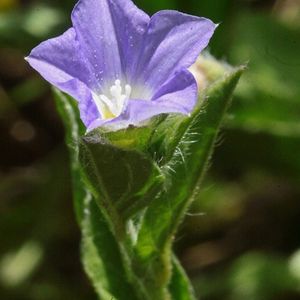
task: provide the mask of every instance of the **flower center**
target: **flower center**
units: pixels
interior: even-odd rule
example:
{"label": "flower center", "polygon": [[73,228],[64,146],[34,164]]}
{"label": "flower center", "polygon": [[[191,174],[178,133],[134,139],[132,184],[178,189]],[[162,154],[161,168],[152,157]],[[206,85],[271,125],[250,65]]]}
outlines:
{"label": "flower center", "polygon": [[102,119],[110,119],[118,117],[126,106],[126,104],[131,94],[132,89],[130,85],[126,84],[123,92],[123,88],[119,79],[117,79],[114,85],[111,86],[109,90],[110,92],[110,97],[103,94],[98,95],[98,94],[92,92],[93,98],[98,110],[101,115]]}

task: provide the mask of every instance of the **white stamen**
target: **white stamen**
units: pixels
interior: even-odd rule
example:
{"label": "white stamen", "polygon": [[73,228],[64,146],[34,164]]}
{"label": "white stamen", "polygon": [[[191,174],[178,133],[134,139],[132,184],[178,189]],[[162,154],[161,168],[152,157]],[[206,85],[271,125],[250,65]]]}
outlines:
{"label": "white stamen", "polygon": [[128,97],[129,99],[132,89],[130,85],[126,84],[125,87],[125,93],[126,97]]}
{"label": "white stamen", "polygon": [[118,78],[116,81],[115,79],[115,84],[111,86],[109,90],[110,92],[111,97],[107,96],[103,94],[98,95],[94,93],[93,94],[93,98],[100,114],[101,114],[102,118],[105,119],[115,118],[121,114],[131,94],[132,89],[130,85],[128,84],[125,85],[124,94],[123,93],[123,87],[121,86],[121,82]]}

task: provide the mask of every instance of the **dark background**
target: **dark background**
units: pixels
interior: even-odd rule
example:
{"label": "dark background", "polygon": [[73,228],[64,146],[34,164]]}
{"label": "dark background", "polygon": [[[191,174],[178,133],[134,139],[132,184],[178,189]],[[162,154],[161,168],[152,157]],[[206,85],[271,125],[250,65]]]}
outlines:
{"label": "dark background", "polygon": [[[263,0],[140,0],[135,2],[150,14],[161,9],[175,9],[197,15],[208,17],[220,25],[210,45],[210,51],[218,58],[236,65],[249,62],[248,70],[240,82],[214,154],[211,167],[201,193],[186,218],[177,236],[175,248],[193,281],[198,295],[205,300],[280,300],[300,299],[300,54],[300,1],[286,0],[271,1]],[[36,300],[97,299],[81,268],[79,247],[80,235],[73,213],[67,151],[63,141],[63,125],[57,114],[49,85],[27,65],[23,58],[36,45],[41,41],[59,34],[70,26],[70,13],[75,1],[49,0],[37,1],[0,0],[0,242],[0,300]]]}

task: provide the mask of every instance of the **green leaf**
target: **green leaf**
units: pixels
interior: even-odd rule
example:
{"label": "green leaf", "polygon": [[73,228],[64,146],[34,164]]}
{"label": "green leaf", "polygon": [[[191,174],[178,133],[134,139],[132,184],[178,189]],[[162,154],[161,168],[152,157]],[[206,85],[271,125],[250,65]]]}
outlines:
{"label": "green leaf", "polygon": [[82,224],[83,231],[82,252],[84,267],[96,290],[101,299],[106,300],[116,299],[120,300],[137,299],[133,290],[126,277],[126,272],[124,268],[118,245],[107,225],[106,221],[94,200],[91,196],[88,196],[85,201],[84,218]]}
{"label": "green leaf", "polygon": [[79,112],[75,100],[55,88],[53,88],[56,104],[57,109],[63,121],[65,128],[65,141],[68,147],[69,151],[71,167],[74,205],[77,219],[77,221],[80,225],[83,215],[83,200],[86,196],[86,192],[83,186],[80,173],[80,168],[78,160],[78,143],[80,136],[84,134],[85,130],[79,116]]}
{"label": "green leaf", "polygon": [[170,276],[170,245],[176,230],[195,194],[208,165],[209,161],[221,122],[230,103],[231,96],[234,89],[243,70],[243,67],[238,69],[234,69],[209,87],[203,97],[202,105],[196,110],[190,118],[183,119],[181,123],[176,127],[181,129],[176,131],[175,136],[176,142],[167,145],[172,154],[161,168],[166,177],[166,184],[164,193],[151,202],[145,214],[139,234],[136,249],[141,264],[144,264],[145,269],[141,276],[152,275],[160,272],[161,276],[158,280],[167,280]]}
{"label": "green leaf", "polygon": [[172,299],[173,300],[196,300],[196,297],[195,297],[193,288],[184,270],[175,256],[173,254],[172,260],[173,266],[173,270],[171,280],[169,285],[169,289]]}

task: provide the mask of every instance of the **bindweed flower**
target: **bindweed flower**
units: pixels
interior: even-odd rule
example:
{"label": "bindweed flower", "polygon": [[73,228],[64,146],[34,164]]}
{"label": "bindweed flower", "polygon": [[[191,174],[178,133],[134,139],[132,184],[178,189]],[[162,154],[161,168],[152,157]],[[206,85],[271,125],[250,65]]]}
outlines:
{"label": "bindweed flower", "polygon": [[151,18],[137,7],[129,0],[80,0],[72,11],[72,27],[60,36],[46,41],[35,47],[26,59],[41,75],[53,85],[70,95],[78,101],[81,118],[88,131],[100,126],[106,126],[113,130],[117,130],[132,125],[139,126],[151,117],[163,113],[177,113],[188,114],[192,111],[197,99],[197,84],[194,77],[188,69],[196,60],[201,51],[206,47],[215,29],[216,25],[208,19],[184,14],[176,11],[166,10],[154,14]]}

